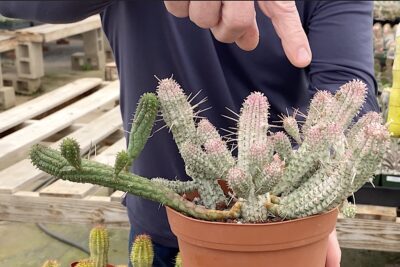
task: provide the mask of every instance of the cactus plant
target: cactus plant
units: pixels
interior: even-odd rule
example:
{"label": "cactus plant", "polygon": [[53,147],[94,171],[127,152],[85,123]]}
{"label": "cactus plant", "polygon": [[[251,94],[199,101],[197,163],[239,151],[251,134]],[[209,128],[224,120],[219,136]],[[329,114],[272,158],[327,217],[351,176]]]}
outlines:
{"label": "cactus plant", "polygon": [[60,265],[58,261],[54,260],[48,260],[41,266],[44,267],[60,267]]}
{"label": "cactus plant", "polygon": [[143,234],[144,235],[139,235],[136,237],[132,247],[130,258],[133,265],[133,266],[138,267],[151,267],[153,264],[154,253],[153,248],[152,242],[150,236]]}
{"label": "cactus plant", "polygon": [[83,259],[85,260],[81,260],[74,266],[77,267],[96,267],[95,262],[94,264],[93,260],[89,259]]}
{"label": "cactus plant", "polygon": [[[366,85],[358,80],[351,81],[341,87],[336,94],[320,91],[313,98],[302,126],[294,115],[283,117],[284,127],[288,135],[281,132],[270,134],[268,120],[268,100],[263,94],[256,92],[249,95],[243,103],[238,120],[237,140],[238,154],[237,158],[232,155],[215,127],[207,120],[196,121],[196,111],[179,85],[172,79],[164,79],[159,81],[156,95],[149,93],[141,98],[132,127],[131,142],[125,155],[130,155],[128,161],[118,162],[114,168],[98,163],[82,159],[72,159],[61,153],[41,145],[34,145],[30,153],[32,163],[40,169],[60,178],[76,182],[87,182],[101,185],[128,192],[163,204],[192,217],[211,221],[232,219],[242,222],[266,222],[269,216],[278,216],[284,219],[298,218],[321,213],[336,207],[371,178],[379,166],[389,139],[387,128],[383,125],[379,114],[372,112],[365,115],[356,123],[352,122],[364,103],[367,92]],[[169,128],[185,163],[187,173],[193,180],[185,182],[165,180],[161,178],[149,179],[127,172],[121,166],[125,164],[129,165],[144,146],[154,120],[158,103],[164,120]],[[233,191],[235,205],[232,206],[231,195],[226,196],[219,185],[218,179],[225,180]],[[195,204],[180,196],[185,192],[197,190],[201,200]],[[60,149],[66,151],[77,151],[75,142],[64,142],[62,146],[74,146]],[[291,139],[299,144],[297,149],[292,149]]]}
{"label": "cactus plant", "polygon": [[101,225],[95,227],[91,230],[89,238],[90,258],[94,265],[92,266],[97,267],[106,267],[108,263],[109,238],[107,229],[103,226],[99,226]]}

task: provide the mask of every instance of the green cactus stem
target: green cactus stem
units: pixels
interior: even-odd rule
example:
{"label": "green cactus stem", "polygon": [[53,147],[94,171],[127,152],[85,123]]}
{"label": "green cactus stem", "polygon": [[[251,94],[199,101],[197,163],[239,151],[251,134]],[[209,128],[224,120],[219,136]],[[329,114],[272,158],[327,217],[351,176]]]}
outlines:
{"label": "green cactus stem", "polygon": [[130,255],[131,263],[136,267],[152,267],[153,265],[154,254],[152,242],[150,236],[146,235],[138,235],[135,239],[133,244],[132,246],[132,250]]}
{"label": "green cactus stem", "polygon": [[300,133],[300,128],[299,130],[298,124],[295,118],[291,116],[283,116],[282,118],[283,126],[284,130],[299,144],[303,143],[302,142],[302,141]]}
{"label": "green cactus stem", "polygon": [[130,159],[128,153],[125,151],[121,151],[117,153],[114,166],[114,173],[117,178],[118,175],[121,171],[126,169],[130,161]]}
{"label": "green cactus stem", "polygon": [[75,140],[71,138],[64,138],[60,146],[61,155],[71,164],[74,168],[79,169],[81,168],[81,160],[80,149],[79,145],[76,140]]}
{"label": "green cactus stem", "polygon": [[159,103],[158,99],[156,95],[152,93],[146,93],[142,95],[142,96],[137,107],[133,121],[129,138],[129,143],[127,151],[129,158],[129,167],[138,156],[143,149],[149,137],[155,121],[159,108]]}
{"label": "green cactus stem", "polygon": [[59,267],[61,266],[58,261],[54,260],[48,260],[41,266],[44,267]]}
{"label": "green cactus stem", "polygon": [[95,263],[90,259],[83,259],[85,260],[80,260],[76,265],[75,267],[96,267]]}
{"label": "green cactus stem", "polygon": [[250,149],[254,143],[264,144],[267,145],[268,137],[267,139],[268,123],[268,118],[269,114],[268,112],[269,104],[267,98],[262,94],[258,92],[254,92],[247,97],[242,106],[238,123],[238,131],[237,135],[238,139],[238,166],[246,172],[250,170]]}
{"label": "green cactus stem", "polygon": [[274,145],[274,149],[281,159],[287,161],[293,156],[293,152],[292,148],[291,143],[288,137],[285,133],[280,131],[281,132],[277,132],[271,137],[273,145]]}
{"label": "green cactus stem", "polygon": [[227,219],[227,218],[234,219],[240,216],[240,204],[228,211],[209,210],[201,206],[197,206],[191,202],[184,199],[179,195],[167,188],[161,186],[144,177],[128,173],[120,173],[118,179],[114,179],[114,168],[107,165],[82,159],[82,168],[77,170],[71,166],[65,158],[61,156],[60,152],[42,145],[38,144],[33,146],[30,152],[30,157],[33,164],[38,168],[58,178],[75,182],[96,184],[122,191],[126,191],[132,194],[151,200],[159,202],[176,210],[183,213],[196,218],[211,221]]}
{"label": "green cactus stem", "polygon": [[198,190],[198,183],[195,181],[185,181],[173,180],[169,180],[162,178],[153,178],[152,181],[160,185],[170,189],[176,193],[181,194]]}
{"label": "green cactus stem", "polygon": [[94,263],[94,267],[107,267],[108,261],[109,239],[108,233],[107,229],[103,226],[96,226],[91,230],[89,240],[90,258],[93,262]]}

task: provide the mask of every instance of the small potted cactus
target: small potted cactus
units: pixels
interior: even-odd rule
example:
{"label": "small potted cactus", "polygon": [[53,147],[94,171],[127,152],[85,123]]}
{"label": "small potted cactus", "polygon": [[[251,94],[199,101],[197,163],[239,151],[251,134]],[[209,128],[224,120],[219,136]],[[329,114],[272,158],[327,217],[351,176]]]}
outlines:
{"label": "small potted cactus", "polygon": [[108,263],[109,238],[107,229],[103,225],[98,225],[91,229],[89,237],[89,242],[90,258],[78,261],[71,264],[71,267],[111,267],[115,266]]}
{"label": "small potted cactus", "polygon": [[[365,100],[367,91],[364,83],[354,80],[342,86],[335,95],[324,91],[317,92],[311,102],[307,116],[303,113],[303,124],[298,123],[295,115],[281,117],[285,132],[270,133],[268,119],[268,100],[262,93],[254,92],[246,98],[236,119],[237,123],[236,141],[238,152],[234,157],[217,130],[207,119],[196,120],[195,106],[191,106],[181,87],[172,79],[159,80],[157,95],[148,92],[142,96],[134,116],[128,149],[118,153],[114,167],[82,159],[79,154],[79,146],[74,140],[68,139],[61,144],[61,152],[39,145],[33,146],[30,155],[33,164],[40,169],[60,178],[76,182],[93,183],[128,192],[167,205],[167,215],[173,232],[177,235],[182,259],[185,267],[210,266],[302,266],[324,267],[328,236],[335,226],[338,206],[372,177],[379,166],[389,139],[389,134],[379,114],[372,112],[365,114],[357,122],[353,122]],[[133,174],[127,171],[143,148],[149,136],[159,110],[175,141],[186,166],[186,172],[193,180],[184,182],[158,178],[150,179]],[[199,197],[194,201],[185,197],[195,191]],[[228,190],[222,190],[220,180],[228,185]]]}

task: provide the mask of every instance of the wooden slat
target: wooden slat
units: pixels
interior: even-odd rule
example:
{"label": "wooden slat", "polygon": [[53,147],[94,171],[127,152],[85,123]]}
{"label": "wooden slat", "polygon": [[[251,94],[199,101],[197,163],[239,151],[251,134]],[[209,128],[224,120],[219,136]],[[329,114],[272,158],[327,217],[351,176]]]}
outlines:
{"label": "wooden slat", "polygon": [[[86,153],[89,149],[91,145],[97,143],[114,132],[122,126],[122,122],[119,107],[114,108],[81,128],[75,132],[74,132],[67,136],[76,139],[80,144],[81,152]],[[0,194],[10,194],[28,187],[40,179],[47,175],[47,174],[35,168],[27,158],[1,171],[0,172]],[[56,149],[59,145],[60,141],[50,146]]]}
{"label": "wooden slat", "polygon": [[117,190],[118,191],[113,192],[110,197],[111,199],[111,201],[121,202],[122,200],[123,195],[124,197],[125,192]]}
{"label": "wooden slat", "polygon": [[0,133],[5,131],[25,121],[43,113],[84,93],[100,85],[102,81],[100,78],[83,78],[70,83],[57,89],[10,109],[0,113]]}
{"label": "wooden slat", "polygon": [[14,50],[16,46],[17,42],[15,36],[7,34],[0,33],[0,53],[12,50]]}
{"label": "wooden slat", "polygon": [[397,217],[397,209],[394,207],[388,207],[369,205],[363,205],[357,204],[357,213],[356,217],[358,218],[367,219],[373,219],[385,221],[391,221],[395,222]]}
{"label": "wooden slat", "polygon": [[360,249],[394,252],[400,252],[400,223],[376,220],[360,219],[354,218],[356,219],[338,219],[337,228],[339,242],[341,247],[345,248]]}
{"label": "wooden slat", "polygon": [[0,170],[26,157],[28,148],[33,144],[71,125],[75,120],[104,105],[118,99],[119,95],[119,82],[114,82],[100,90],[70,105],[65,108],[46,117],[41,120],[7,136],[0,140]]}
{"label": "wooden slat", "polygon": [[[40,191],[40,196],[66,197],[75,198],[82,198],[95,191],[99,189],[99,186],[87,183],[76,183],[69,181],[61,180],[57,180],[57,181],[45,188]],[[102,152],[102,153],[92,159],[98,162],[110,165],[114,164],[116,154],[120,151],[125,148],[126,144],[125,138],[123,138]]]}
{"label": "wooden slat", "polygon": [[95,15],[88,18],[84,20],[78,22],[65,24],[46,24],[23,29],[16,31],[18,41],[27,42],[39,42],[44,43],[49,42],[83,33],[93,30],[101,28],[101,21],[99,16]]}
{"label": "wooden slat", "polygon": [[110,197],[90,197],[83,199],[44,197],[39,197],[39,192],[33,192],[21,191],[14,194],[8,195],[4,194],[0,194],[0,217],[2,220],[28,222],[33,223],[37,222],[48,223],[58,223],[67,224],[71,223],[88,224],[106,224],[110,226],[123,227],[128,227],[129,225],[126,208],[118,202],[110,201]]}

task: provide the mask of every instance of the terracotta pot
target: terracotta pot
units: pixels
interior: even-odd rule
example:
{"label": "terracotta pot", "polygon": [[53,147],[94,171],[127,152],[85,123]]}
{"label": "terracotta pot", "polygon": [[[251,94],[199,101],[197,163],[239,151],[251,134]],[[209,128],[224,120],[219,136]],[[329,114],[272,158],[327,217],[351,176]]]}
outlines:
{"label": "terracotta pot", "polygon": [[259,224],[243,224],[210,222],[194,219],[183,215],[167,207],[167,214],[172,231],[177,236],[183,262],[185,267],[271,267],[324,267],[326,258],[328,237],[335,227],[338,211],[334,209],[324,214],[305,218],[282,222]]}
{"label": "terracotta pot", "polygon": [[[73,264],[72,262],[70,266],[72,267],[75,267],[78,263],[79,262],[73,262]],[[107,267],[116,267],[114,265],[108,264],[107,263]]]}

